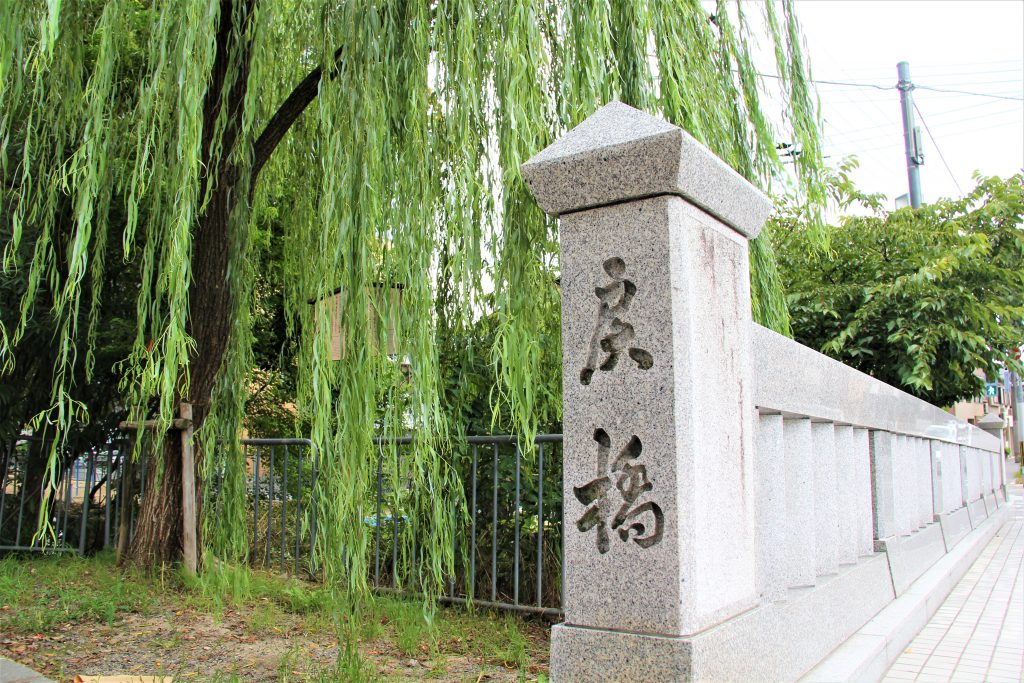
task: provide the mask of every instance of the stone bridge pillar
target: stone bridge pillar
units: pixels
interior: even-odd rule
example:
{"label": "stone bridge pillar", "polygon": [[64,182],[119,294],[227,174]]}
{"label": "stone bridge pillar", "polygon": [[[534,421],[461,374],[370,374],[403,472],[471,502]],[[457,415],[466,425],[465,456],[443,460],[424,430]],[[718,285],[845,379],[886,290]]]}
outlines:
{"label": "stone bridge pillar", "polygon": [[674,681],[702,679],[700,633],[752,607],[756,601],[754,528],[754,409],[751,371],[748,240],[756,236],[772,207],[768,199],[681,129],[620,103],[610,103],[524,165],[522,171],[543,210],[560,218],[563,309],[565,589],[565,623],[552,629],[552,681]]}

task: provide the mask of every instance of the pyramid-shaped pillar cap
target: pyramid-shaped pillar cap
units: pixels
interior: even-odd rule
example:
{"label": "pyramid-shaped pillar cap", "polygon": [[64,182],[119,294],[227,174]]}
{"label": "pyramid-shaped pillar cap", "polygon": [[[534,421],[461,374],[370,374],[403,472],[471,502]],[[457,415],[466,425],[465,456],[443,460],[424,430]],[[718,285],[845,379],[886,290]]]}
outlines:
{"label": "pyramid-shaped pillar cap", "polygon": [[980,428],[989,431],[993,430],[997,431],[1002,429],[1005,425],[1003,418],[994,413],[987,413],[980,418],[974,423]]}
{"label": "pyramid-shaped pillar cap", "polygon": [[522,166],[522,174],[545,212],[556,215],[658,195],[668,194],[683,197],[749,238],[757,236],[772,209],[772,201],[681,128],[619,102],[610,102]]}

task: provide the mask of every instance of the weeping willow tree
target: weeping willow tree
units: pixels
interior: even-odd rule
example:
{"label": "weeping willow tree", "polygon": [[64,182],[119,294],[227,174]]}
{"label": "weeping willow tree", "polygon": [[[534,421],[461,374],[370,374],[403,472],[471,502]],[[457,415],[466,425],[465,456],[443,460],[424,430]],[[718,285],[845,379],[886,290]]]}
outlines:
{"label": "weeping willow tree", "polygon": [[[50,404],[31,425],[55,436],[55,452],[74,421],[88,419],[70,391],[75,368],[92,369],[110,231],[120,234],[124,257],[137,265],[137,322],[131,355],[121,364],[121,390],[135,420],[152,419],[169,426],[179,401],[191,402],[200,446],[196,481],[218,480],[218,497],[204,496],[202,538],[206,552],[232,561],[245,558],[245,462],[237,445],[252,361],[254,222],[271,210],[280,220],[288,333],[300,349],[297,404],[319,452],[317,561],[329,582],[355,591],[364,587],[368,535],[362,531],[378,456],[373,437],[413,427],[413,447],[400,465],[384,457],[385,478],[406,491],[420,540],[419,575],[427,593],[436,590],[452,563],[453,499],[462,493],[445,454],[453,425],[440,397],[437,335],[489,314],[499,321],[491,361],[499,390],[489,399],[529,442],[540,414],[560,414],[560,348],[540,345],[535,331],[559,327],[557,229],[531,199],[518,170],[523,162],[604,103],[617,98],[681,125],[751,181],[769,191],[781,176],[776,140],[795,141],[802,149],[794,174],[811,204],[820,198],[818,125],[792,2],[766,3],[756,22],[746,14],[752,5],[692,0],[379,0],[371,3],[342,0],[26,0],[0,3],[0,172],[3,182],[4,269],[28,274],[18,322],[0,330],[0,359],[7,382],[18,375],[13,353],[46,289],[60,341]],[[143,566],[175,561],[182,550],[180,441],[157,430],[161,457],[151,472],[129,557]],[[752,242],[754,318],[784,332],[789,326],[769,241]],[[752,42],[764,36],[772,43],[785,104],[782,121],[765,113],[765,88],[753,64]],[[407,378],[395,372],[377,317],[395,320],[397,353],[411,369]],[[341,361],[332,361],[328,321],[335,291],[342,322]],[[402,287],[401,306],[374,292]]]}

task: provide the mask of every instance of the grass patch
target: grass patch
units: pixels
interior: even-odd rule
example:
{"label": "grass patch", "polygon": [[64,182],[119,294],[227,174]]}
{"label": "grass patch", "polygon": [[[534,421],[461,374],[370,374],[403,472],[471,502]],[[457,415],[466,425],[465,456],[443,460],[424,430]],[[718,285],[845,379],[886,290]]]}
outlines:
{"label": "grass patch", "polygon": [[76,556],[38,557],[26,562],[11,555],[0,560],[0,609],[5,632],[42,632],[67,622],[97,622],[111,625],[119,615],[130,613],[145,613],[154,605],[153,588],[146,578],[137,572],[127,572],[116,569],[110,556],[101,555],[94,558],[83,559]]}
{"label": "grass patch", "polygon": [[[420,602],[386,594],[351,605],[323,587],[288,577],[220,564],[196,577],[170,570],[151,573],[117,567],[111,554],[82,559],[75,556],[9,556],[0,560],[0,651],[63,681],[78,673],[152,673],[158,669],[190,681],[365,682],[399,680],[543,680],[547,647],[547,624],[509,615],[442,607],[428,612]],[[82,653],[120,656],[117,665],[102,660],[89,670],[96,657],[81,657]]]}

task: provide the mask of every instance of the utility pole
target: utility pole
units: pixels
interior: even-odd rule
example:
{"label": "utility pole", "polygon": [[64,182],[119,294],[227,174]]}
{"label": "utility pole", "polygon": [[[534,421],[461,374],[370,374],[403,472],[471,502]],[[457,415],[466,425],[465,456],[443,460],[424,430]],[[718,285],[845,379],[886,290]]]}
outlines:
{"label": "utility pole", "polygon": [[1012,404],[1013,418],[1014,422],[1013,427],[1013,436],[1012,453],[1016,458],[1019,465],[1024,462],[1024,389],[1021,376],[1016,373],[1011,373]]}
{"label": "utility pole", "polygon": [[915,122],[912,93],[914,86],[910,77],[909,63],[904,61],[897,64],[899,80],[897,87],[900,94],[909,186],[910,204],[915,209],[921,207],[921,192],[919,168],[924,162],[920,141],[920,130],[916,127]]}

